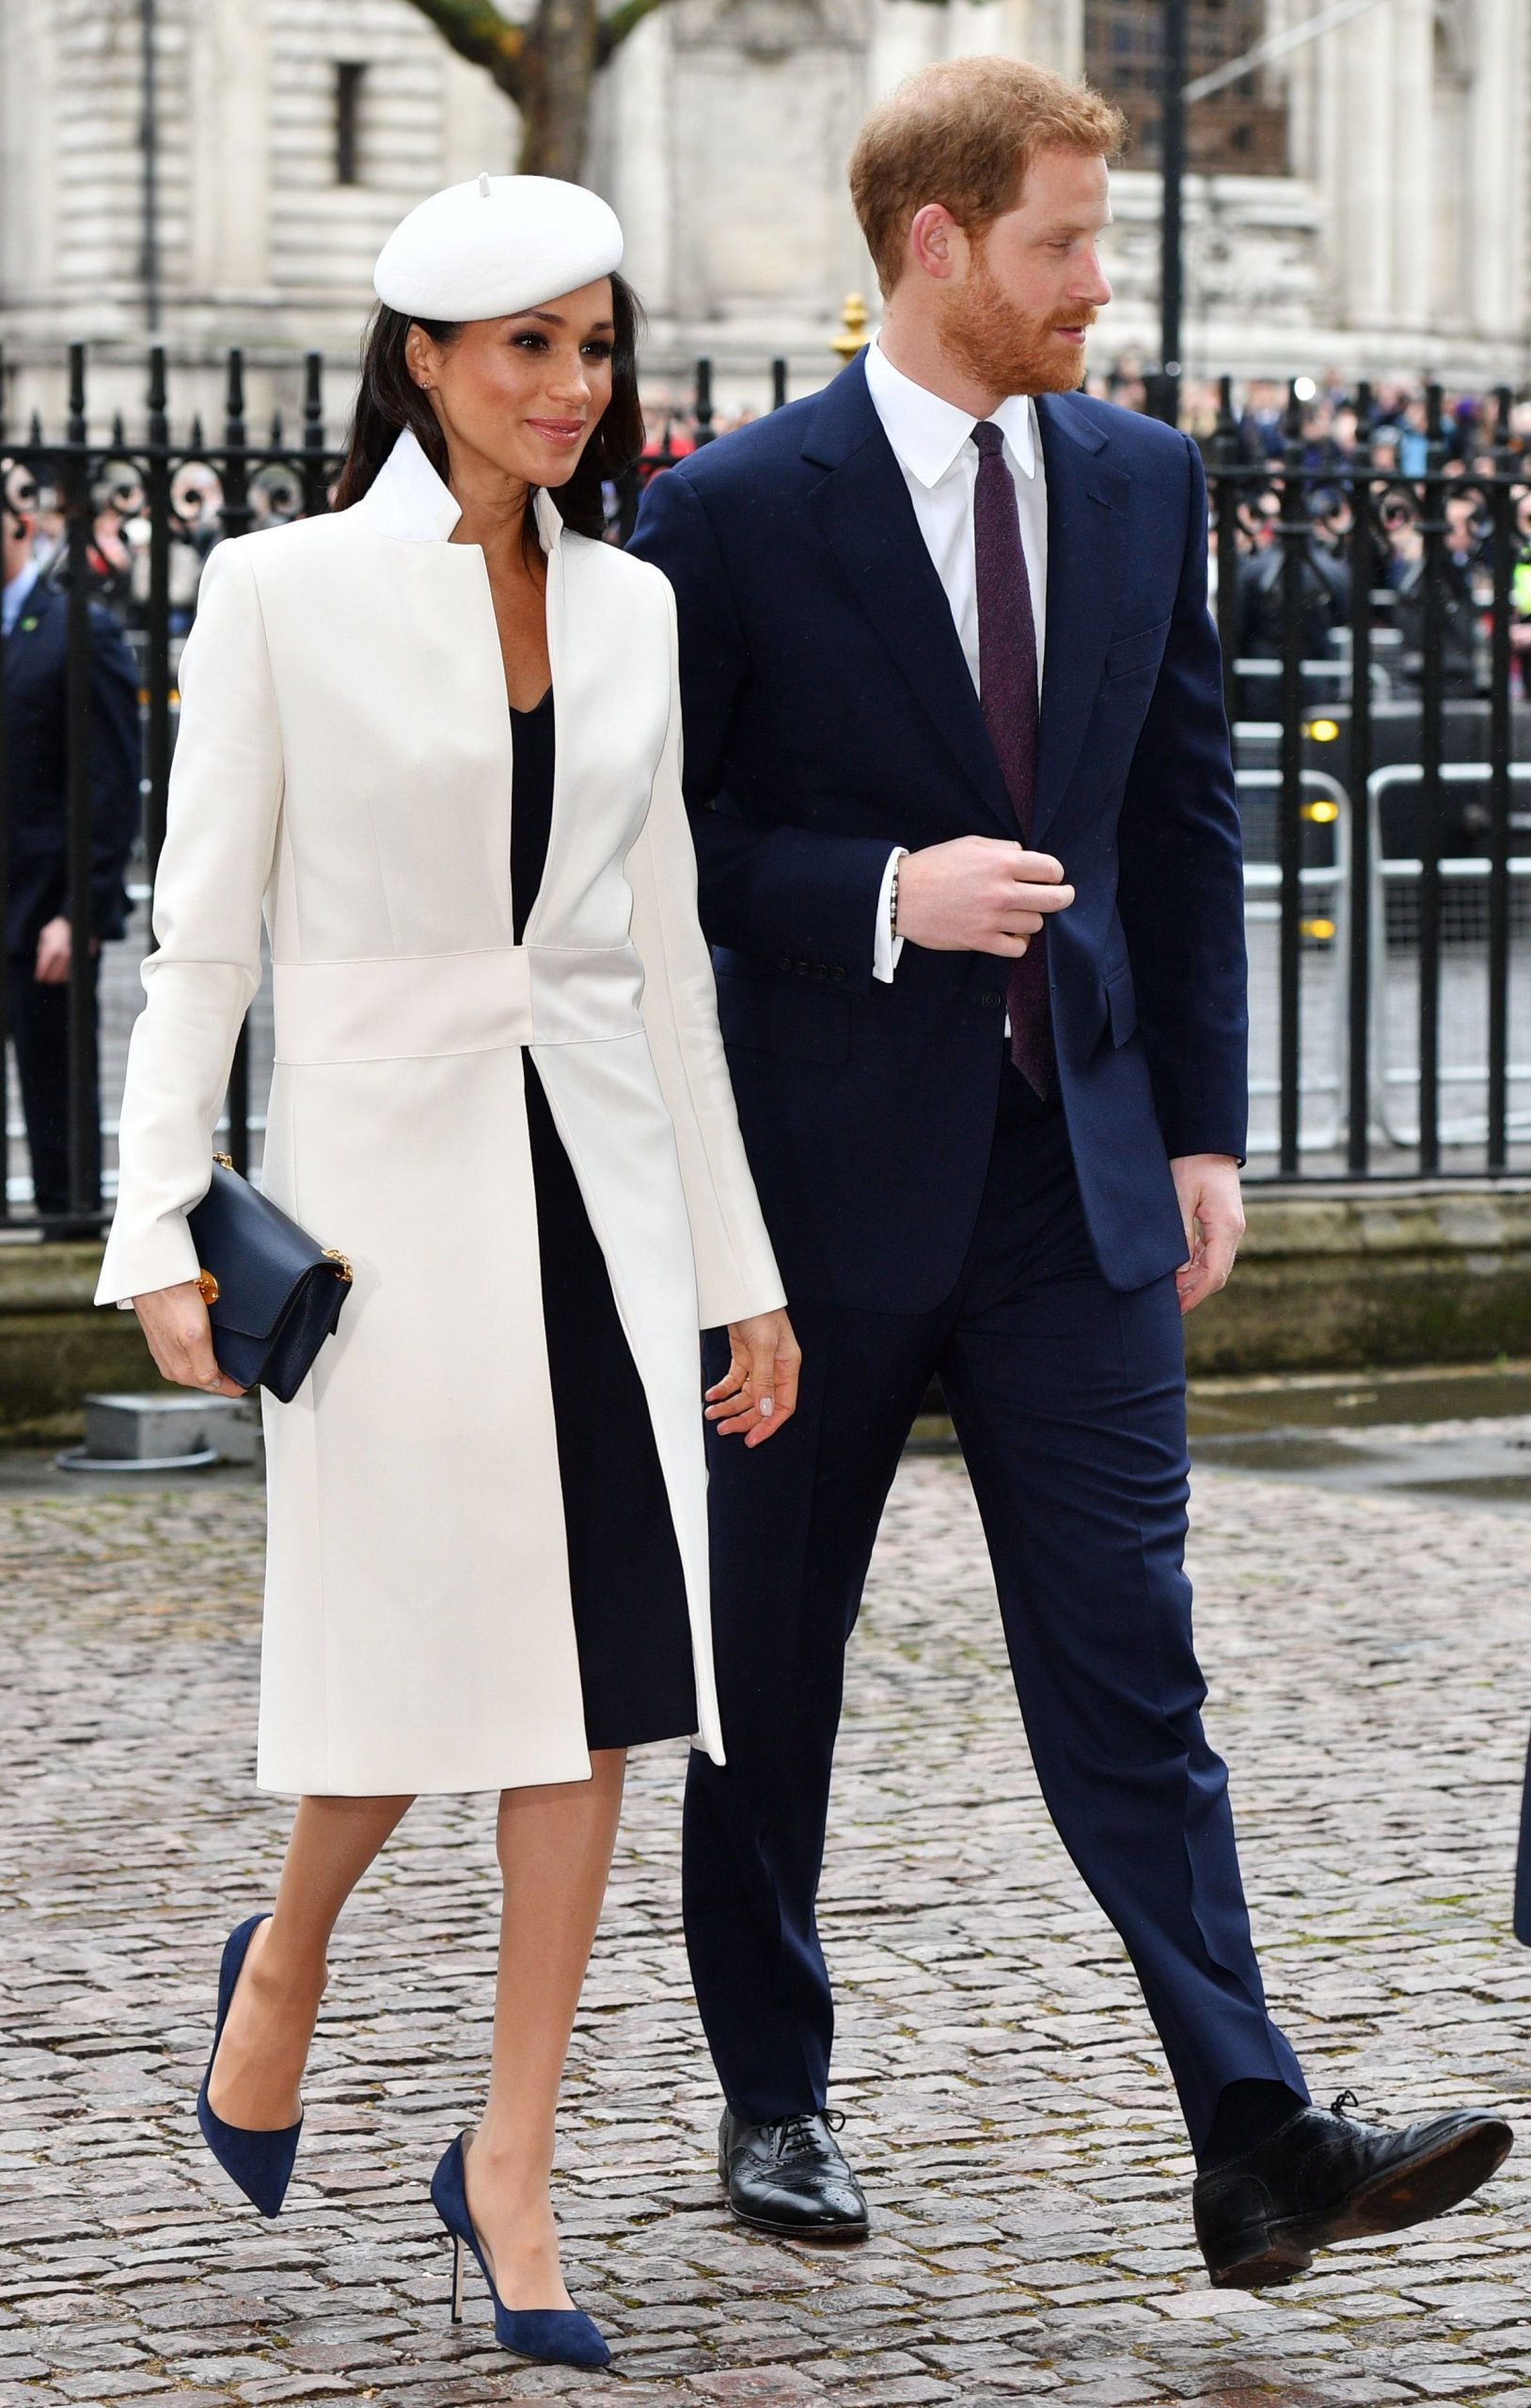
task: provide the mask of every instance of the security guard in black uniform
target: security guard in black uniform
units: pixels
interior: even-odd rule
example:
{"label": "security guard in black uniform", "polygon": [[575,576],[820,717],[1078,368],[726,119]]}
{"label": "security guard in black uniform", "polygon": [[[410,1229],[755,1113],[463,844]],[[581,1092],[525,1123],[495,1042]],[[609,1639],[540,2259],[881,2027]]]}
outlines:
{"label": "security guard in black uniform", "polygon": [[[68,823],[67,598],[40,573],[35,557],[36,491],[26,471],[0,461],[0,674],[3,678],[8,866],[6,923],[9,1032],[15,1049],[38,1212],[46,1235],[58,1235],[69,1211],[69,1024],[71,933],[68,911]],[[141,747],[135,667],[124,638],[107,610],[90,605],[90,812],[92,833],[92,929],[89,982],[91,1079],[96,1087],[97,971],[100,943],[123,935],[129,908],[123,875],[139,829]],[[93,1158],[86,1166],[92,1194],[100,1173],[98,1096]]]}

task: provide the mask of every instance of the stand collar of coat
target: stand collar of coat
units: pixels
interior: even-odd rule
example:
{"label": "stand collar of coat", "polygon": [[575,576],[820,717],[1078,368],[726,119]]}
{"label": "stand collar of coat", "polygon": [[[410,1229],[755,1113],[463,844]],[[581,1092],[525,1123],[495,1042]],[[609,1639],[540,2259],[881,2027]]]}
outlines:
{"label": "stand collar of coat", "polygon": [[[461,506],[431,463],[413,431],[402,431],[371,487],[355,507],[370,514],[380,532],[395,540],[426,542],[449,540],[461,515]],[[563,531],[562,517],[547,490],[538,487],[533,497],[533,515],[544,552],[556,552]]]}

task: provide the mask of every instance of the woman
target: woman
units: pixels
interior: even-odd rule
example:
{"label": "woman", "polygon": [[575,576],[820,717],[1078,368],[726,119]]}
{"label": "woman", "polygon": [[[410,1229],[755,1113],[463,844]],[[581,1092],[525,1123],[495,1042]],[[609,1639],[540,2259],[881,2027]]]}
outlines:
{"label": "woman", "polygon": [[450,2232],[480,2257],[503,2342],[530,2355],[603,2364],[607,2349],[562,2287],[549,2192],[556,2092],[615,1839],[626,1746],[691,1733],[720,1762],[708,1612],[698,1327],[729,1324],[733,1364],[705,1410],[753,1448],[793,1411],[798,1356],[736,1130],[681,795],[673,597],[661,576],[600,542],[601,488],[639,449],[633,299],[618,276],[621,230],[594,195],[535,178],[484,178],[423,203],[384,246],[358,404],[334,515],[222,544],[212,556],[182,672],[182,708],[143,1012],[134,1031],[121,1122],[119,1198],[98,1297],[132,1301],[164,1374],[222,1394],[185,1214],[202,1196],[235,1037],[259,978],[262,897],[273,958],[276,1055],[264,1149],[266,1191],[355,1268],[340,1325],[291,1405],[263,1399],[270,1499],[258,1782],[301,1797],[273,1913],[239,1925],[226,1951],[201,2123],[215,2155],[266,2213],[279,2208],[302,2121],[298,2094],[339,1909],[417,1793],[497,1789],[504,1893],[491,2080],[478,2132],[447,2149],[432,2190]]}

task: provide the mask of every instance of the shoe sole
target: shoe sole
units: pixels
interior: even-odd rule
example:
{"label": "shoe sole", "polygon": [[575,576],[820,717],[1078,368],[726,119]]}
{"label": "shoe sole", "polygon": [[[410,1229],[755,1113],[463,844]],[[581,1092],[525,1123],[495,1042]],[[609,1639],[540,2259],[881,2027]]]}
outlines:
{"label": "shoe sole", "polygon": [[1334,2213],[1323,2218],[1287,2218],[1250,2229],[1244,2249],[1222,2267],[1207,2269],[1213,2287],[1257,2289],[1284,2285],[1310,2267],[1314,2250],[1348,2240],[1375,2237],[1403,2229],[1450,2211],[1488,2181],[1510,2153],[1514,2136],[1508,2125],[1493,2120],[1455,2137],[1361,2186]]}
{"label": "shoe sole", "polygon": [[1313,2231],[1314,2245],[1397,2231],[1451,2210],[1489,2180],[1508,2156],[1514,2142],[1511,2129],[1505,2123],[1490,2121],[1451,2138],[1388,2175],[1379,2176],[1356,2192],[1340,2211]]}
{"label": "shoe sole", "polygon": [[727,2203],[732,2216],[744,2226],[773,2237],[822,2244],[832,2244],[859,2242],[867,2239],[869,2232],[869,2221],[830,2225],[812,2226],[776,2222],[744,2212],[730,2198]]}

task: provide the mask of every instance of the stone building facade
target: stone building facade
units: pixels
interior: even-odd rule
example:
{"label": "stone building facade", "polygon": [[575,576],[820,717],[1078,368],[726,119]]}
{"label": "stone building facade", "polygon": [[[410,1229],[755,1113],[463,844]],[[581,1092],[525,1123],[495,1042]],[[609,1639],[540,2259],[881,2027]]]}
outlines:
{"label": "stone building facade", "polygon": [[[514,162],[514,114],[481,73],[455,59],[409,0],[5,0],[0,11],[0,316],[9,414],[62,411],[65,343],[85,337],[93,350],[92,411],[141,407],[141,362],[151,322],[171,352],[177,396],[216,411],[215,355],[237,341],[250,359],[252,411],[298,397],[288,361],[316,346],[342,383],[354,362],[375,247],[404,208],[437,183]],[[795,389],[822,381],[844,294],[873,288],[844,187],[844,161],[863,109],[907,71],[936,55],[995,48],[1094,75],[1133,116],[1134,147],[1117,179],[1111,265],[1118,289],[1100,348],[1156,354],[1158,198],[1152,104],[1154,0],[670,0],[624,46],[598,90],[589,173],[624,217],[630,270],[650,311],[653,372],[678,379],[700,351],[717,359],[725,390],[757,388],[772,354],[789,355]],[[1529,0],[1373,0],[1349,21],[1192,113],[1184,352],[1189,371],[1414,372],[1519,378],[1527,369]],[[1320,0],[1192,0],[1200,63],[1313,14]],[[155,128],[151,198],[141,132],[147,117]]]}

